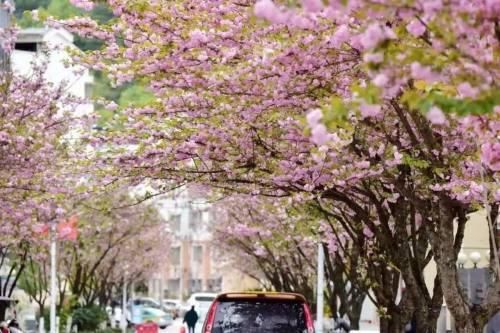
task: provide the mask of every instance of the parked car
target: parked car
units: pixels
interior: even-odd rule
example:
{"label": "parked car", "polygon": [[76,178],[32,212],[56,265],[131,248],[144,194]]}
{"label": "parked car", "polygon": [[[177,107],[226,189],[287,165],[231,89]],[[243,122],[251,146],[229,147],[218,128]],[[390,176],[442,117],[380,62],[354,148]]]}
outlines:
{"label": "parked car", "polygon": [[141,319],[142,319],[141,323],[152,321],[156,323],[161,326],[165,327],[171,325],[173,321],[173,317],[172,314],[159,309],[152,308],[146,307],[141,307]]}
{"label": "parked car", "polygon": [[25,315],[24,318],[23,324],[22,326],[23,332],[28,333],[36,333],[38,330],[38,323],[35,315],[33,314],[29,315]]}
{"label": "parked car", "polygon": [[212,304],[207,314],[202,330],[203,333],[237,333],[241,332],[262,333],[314,333],[314,324],[310,310],[304,297],[300,294],[288,293],[269,293],[227,293],[219,295]]}
{"label": "parked car", "polygon": [[210,306],[215,299],[216,299],[217,295],[216,293],[193,293],[189,298],[187,301],[188,307],[195,306],[195,310],[200,313],[207,312]]}
{"label": "parked car", "polygon": [[182,302],[178,299],[164,299],[162,300],[163,304],[164,308],[165,308],[171,311],[178,310],[176,311],[180,310]]}
{"label": "parked car", "polygon": [[156,308],[160,309],[161,307],[158,301],[152,298],[142,297],[138,298],[136,298],[129,300],[128,305],[132,304],[132,302],[134,306],[138,305],[152,308]]}
{"label": "parked car", "polygon": [[126,315],[128,323],[133,325],[142,323],[150,320],[159,324],[161,321],[162,326],[169,325],[173,322],[173,315],[166,307],[162,307],[157,301],[151,298],[136,298],[129,301],[127,305],[127,310]]}

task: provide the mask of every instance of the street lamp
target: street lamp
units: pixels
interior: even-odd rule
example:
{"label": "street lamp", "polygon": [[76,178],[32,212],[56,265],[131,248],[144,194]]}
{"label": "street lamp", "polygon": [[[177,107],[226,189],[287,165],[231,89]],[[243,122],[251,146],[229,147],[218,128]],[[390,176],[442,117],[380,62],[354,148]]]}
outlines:
{"label": "street lamp", "polygon": [[[477,268],[481,260],[481,254],[477,251],[472,252],[468,255],[461,250],[457,256],[457,261],[459,280],[460,284],[466,291],[468,300],[474,305],[482,304],[485,296],[485,290],[489,280],[489,268]],[[446,332],[451,332],[451,317],[447,309],[446,316]],[[465,268],[466,263],[470,260],[473,264],[473,268]]]}
{"label": "street lamp", "polygon": [[[125,333],[127,332],[127,313],[126,315],[127,307],[127,280],[128,270],[128,266],[127,264],[123,267],[125,268],[124,273],[123,283],[122,298],[122,332]],[[131,315],[132,317],[132,313],[131,312]],[[131,310],[132,311],[132,307]]]}
{"label": "street lamp", "polygon": [[479,252],[475,251],[476,252],[472,252],[469,256],[470,259],[474,265],[474,268],[477,268],[477,264],[480,262],[481,258],[481,254]]}
{"label": "street lamp", "polygon": [[467,261],[467,255],[463,252],[461,250],[457,257],[457,261],[459,269],[460,268],[464,268],[464,265]]}
{"label": "street lamp", "polygon": [[[488,268],[479,268],[478,265],[481,261],[481,253],[477,251],[471,252],[468,256],[462,251],[458,254],[457,259],[458,271],[461,285],[467,290],[468,299],[474,304],[480,304],[484,298],[484,293],[489,277]],[[465,263],[469,260],[473,263],[473,268],[465,268]]]}

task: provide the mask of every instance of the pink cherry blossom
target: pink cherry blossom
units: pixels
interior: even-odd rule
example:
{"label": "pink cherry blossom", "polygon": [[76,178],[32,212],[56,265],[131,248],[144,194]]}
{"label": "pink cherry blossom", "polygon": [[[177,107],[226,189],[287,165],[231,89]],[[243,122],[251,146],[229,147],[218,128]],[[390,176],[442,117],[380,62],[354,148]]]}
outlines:
{"label": "pink cherry blossom", "polygon": [[471,98],[475,98],[478,94],[480,89],[472,87],[469,82],[463,82],[457,86],[457,89],[459,93],[462,97]]}
{"label": "pink cherry blossom", "polygon": [[406,29],[415,37],[419,37],[423,35],[425,33],[426,29],[426,28],[419,20],[415,19],[414,19],[407,25]]}
{"label": "pink cherry blossom", "polygon": [[284,23],[284,14],[276,5],[272,0],[260,0],[255,4],[254,11],[256,16],[270,21],[276,23]]}
{"label": "pink cherry blossom", "polygon": [[312,142],[316,144],[317,145],[323,145],[328,142],[330,136],[324,124],[318,124],[317,125],[313,127],[311,132],[312,136],[311,138]]}
{"label": "pink cherry blossom", "polygon": [[322,111],[319,109],[314,109],[307,114],[307,119],[308,125],[312,128],[316,126],[322,118],[323,116]]}
{"label": "pink cherry blossom", "polygon": [[360,107],[361,114],[362,118],[371,118],[380,119],[383,115],[381,107],[381,105],[366,104],[362,104]]}
{"label": "pink cherry blossom", "polygon": [[311,12],[317,12],[323,9],[323,4],[321,0],[301,0],[303,8],[308,11]]}
{"label": "pink cherry blossom", "polygon": [[343,24],[338,27],[331,38],[331,42],[334,47],[338,48],[344,43],[349,41],[351,35],[349,29],[348,25]]}
{"label": "pink cherry blossom", "polygon": [[[79,58],[89,67],[104,70],[116,84],[134,80],[145,83],[155,96],[155,102],[146,107],[123,110],[120,125],[100,135],[104,146],[131,147],[124,153],[122,148],[99,156],[95,164],[117,178],[134,183],[156,180],[162,188],[185,183],[199,183],[216,188],[215,195],[249,194],[255,198],[265,196],[286,198],[284,206],[300,210],[305,206],[321,203],[335,218],[346,219],[336,235],[325,235],[324,242],[346,260],[354,259],[341,247],[349,242],[366,245],[358,251],[369,259],[365,263],[374,267],[373,257],[389,258],[397,270],[404,271],[407,264],[399,261],[391,244],[405,246],[413,241],[409,233],[398,239],[419,213],[427,228],[420,228],[418,238],[423,246],[453,259],[454,252],[443,248],[445,242],[434,242],[428,230],[448,231],[438,223],[460,223],[457,212],[474,211],[480,193],[493,193],[497,175],[487,171],[484,183],[478,179],[481,147],[485,142],[495,142],[495,113],[463,119],[456,115],[445,116],[441,110],[431,109],[426,122],[420,112],[433,101],[438,105],[452,99],[451,107],[463,102],[456,98],[457,84],[473,78],[484,96],[492,96],[498,88],[498,76],[491,65],[491,56],[498,46],[494,29],[496,17],[487,11],[486,1],[468,2],[416,1],[410,6],[401,2],[331,1],[320,10],[312,12],[293,2],[259,0],[252,13],[250,4],[231,1],[186,1],[182,3],[163,1],[141,1],[140,12],[126,0],[114,0],[109,2],[116,17],[113,24],[101,26],[87,19],[69,20],[64,24],[85,37],[99,35],[104,47]],[[447,292],[445,299],[460,303],[453,314],[464,325],[475,316],[464,300]],[[427,23],[430,32],[416,39],[404,31],[417,16]],[[368,238],[362,233],[365,227],[374,232],[374,220],[383,230]],[[275,230],[277,221],[264,221],[265,230]],[[302,234],[282,239],[302,241]],[[433,306],[422,296],[423,309]],[[250,254],[262,243],[250,243]],[[426,81],[423,90],[421,83],[413,85],[411,79]],[[325,111],[322,119],[317,112],[307,113],[320,108]],[[450,267],[436,260],[440,271]],[[397,309],[397,303],[381,304]],[[392,285],[379,286],[392,291]],[[412,253],[409,247],[400,253]],[[469,98],[479,103],[478,96]],[[253,14],[265,19],[257,21]],[[456,270],[447,272],[456,277]],[[432,27],[442,27],[439,33]],[[432,86],[438,80],[444,84]],[[364,267],[358,271],[371,272]]]}
{"label": "pink cherry blossom", "polygon": [[437,125],[443,125],[447,123],[446,117],[441,109],[435,106],[434,106],[427,112],[426,117],[432,124]]}
{"label": "pink cherry blossom", "polygon": [[481,147],[481,159],[484,164],[490,169],[495,172],[500,171],[500,145],[499,141],[494,143],[484,143]]}
{"label": "pink cherry blossom", "polygon": [[367,27],[367,28],[361,35],[360,41],[362,45],[365,49],[372,49],[378,46],[381,42],[385,41],[388,37],[385,29],[381,27],[379,23],[374,23]]}
{"label": "pink cherry blossom", "polygon": [[411,65],[411,74],[414,79],[428,81],[426,82],[432,83],[439,80],[439,76],[437,73],[433,72],[431,68],[428,66],[424,66],[417,62],[413,62]]}
{"label": "pink cherry blossom", "polygon": [[372,81],[373,83],[374,84],[379,87],[383,87],[387,85],[389,83],[389,79],[386,74],[380,73],[375,76]]}

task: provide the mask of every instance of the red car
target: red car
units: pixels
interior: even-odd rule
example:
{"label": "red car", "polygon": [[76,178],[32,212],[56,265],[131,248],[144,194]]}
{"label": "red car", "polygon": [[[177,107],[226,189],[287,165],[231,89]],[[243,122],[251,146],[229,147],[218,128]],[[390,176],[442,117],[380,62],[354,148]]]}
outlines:
{"label": "red car", "polygon": [[310,310],[305,299],[302,295],[291,293],[258,292],[256,293],[227,293],[219,295],[212,304],[207,315],[202,329],[202,333],[314,333],[314,325]]}

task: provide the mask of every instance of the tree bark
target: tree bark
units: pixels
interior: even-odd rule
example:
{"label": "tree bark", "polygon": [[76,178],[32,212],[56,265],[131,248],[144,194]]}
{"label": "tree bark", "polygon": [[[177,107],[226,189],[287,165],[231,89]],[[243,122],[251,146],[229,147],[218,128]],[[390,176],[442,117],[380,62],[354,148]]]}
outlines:
{"label": "tree bark", "polygon": [[0,322],[6,321],[4,320],[6,319],[5,317],[7,308],[9,307],[9,301],[5,300],[0,300]]}
{"label": "tree bark", "polygon": [[348,315],[350,322],[351,326],[350,324],[352,330],[358,330],[359,328],[359,323],[360,321],[362,308],[365,297],[363,297],[361,301],[351,303],[351,311]]}
{"label": "tree bark", "polygon": [[397,313],[397,311],[390,311],[390,316],[386,317],[382,317],[380,320],[380,333],[404,333],[404,330],[406,323],[404,323],[402,319],[400,314]]}
{"label": "tree bark", "polygon": [[418,311],[415,311],[416,325],[416,332],[423,333],[435,333],[437,330],[437,320],[439,316],[439,312],[437,315],[435,312],[431,311],[420,310],[420,311],[416,310]]}
{"label": "tree bark", "polygon": [[455,321],[456,332],[459,333],[483,333],[483,326],[477,325],[471,322],[473,321],[463,322],[459,322]]}

